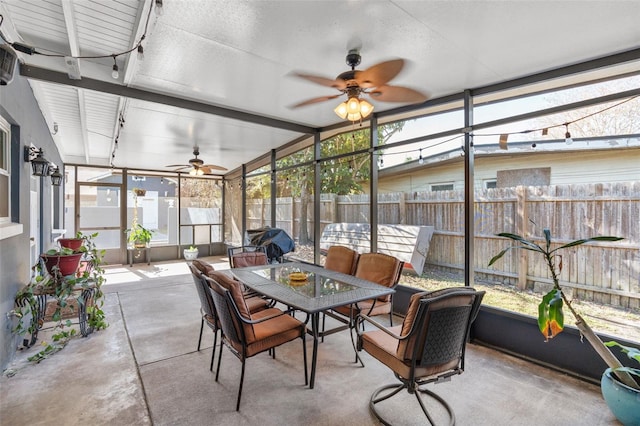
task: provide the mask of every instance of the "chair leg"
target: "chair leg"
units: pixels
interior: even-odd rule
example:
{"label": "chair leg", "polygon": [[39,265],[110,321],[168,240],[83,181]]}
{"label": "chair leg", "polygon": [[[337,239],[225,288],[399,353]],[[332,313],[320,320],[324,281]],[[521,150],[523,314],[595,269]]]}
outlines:
{"label": "chair leg", "polygon": [[202,318],[201,321],[201,326],[200,331],[198,344],[197,351],[200,351],[202,337],[204,324],[204,318]]}
{"label": "chair leg", "polygon": [[[223,342],[221,342],[219,352],[217,367],[215,381],[217,382],[218,380],[221,363],[222,355],[222,350],[224,345]],[[221,339],[222,341],[222,337],[221,335]]]}
{"label": "chair leg", "polygon": [[[379,388],[372,394],[369,405],[371,413],[384,425],[389,426],[392,424],[381,416],[378,412],[375,405],[378,403],[388,399],[399,393],[401,391],[407,389],[407,384],[390,384]],[[455,426],[455,416],[450,406],[438,395],[426,389],[418,389],[417,391],[411,393],[414,393],[423,412],[432,426],[437,424],[428,412],[426,407],[419,394],[424,393],[430,396],[442,405],[446,410],[449,416],[449,426]],[[382,394],[389,389],[390,392]]]}
{"label": "chair leg", "polygon": [[241,398],[245,369],[245,361],[246,361],[243,357],[242,362],[241,375],[239,388],[238,393],[236,409],[236,411],[239,411],[239,409]]}
{"label": "chair leg", "polygon": [[214,361],[215,347],[215,345],[212,349],[212,352],[210,366],[210,372],[212,372],[213,365]]}
{"label": "chair leg", "polygon": [[307,361],[306,340],[306,328],[307,327],[303,328],[301,337],[302,341],[303,349],[304,372],[305,376],[305,386],[308,385],[308,380]]}
{"label": "chair leg", "polygon": [[[389,398],[395,395],[404,389],[406,389],[405,385],[401,384],[393,384],[389,385],[386,385],[375,390],[370,399],[369,407],[371,412],[383,425],[388,426],[392,426],[392,424],[386,421],[377,411],[375,405],[376,404]],[[380,397],[379,394],[388,389],[393,389],[393,391],[387,394]]]}
{"label": "chair leg", "polygon": [[217,331],[215,331],[214,334],[214,339],[212,353],[210,367],[210,371],[212,372],[213,365],[214,361],[214,356],[216,348],[217,340]]}
{"label": "chair leg", "polygon": [[455,425],[455,415],[452,409],[448,403],[441,397],[435,393],[431,391],[424,389],[419,389],[418,392],[415,392],[415,395],[423,411],[431,423],[432,425],[436,425],[434,421],[428,413],[426,407],[419,394],[422,393],[426,394],[433,398],[441,404],[447,411],[449,415],[450,419],[449,425],[451,426]]}

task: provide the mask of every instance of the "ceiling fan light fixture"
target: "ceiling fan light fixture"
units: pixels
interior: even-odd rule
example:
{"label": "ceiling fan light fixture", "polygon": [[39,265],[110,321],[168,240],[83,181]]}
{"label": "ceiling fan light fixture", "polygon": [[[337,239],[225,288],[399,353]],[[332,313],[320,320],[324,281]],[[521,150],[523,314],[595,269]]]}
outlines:
{"label": "ceiling fan light fixture", "polygon": [[352,96],[345,102],[340,103],[334,110],[334,111],[339,117],[353,122],[361,120],[369,116],[375,107],[372,104],[365,100],[361,100],[356,96]]}
{"label": "ceiling fan light fixture", "polygon": [[341,102],[334,110],[334,112],[342,119],[346,119],[348,114],[347,109],[347,103],[345,102]]}
{"label": "ceiling fan light fixture", "polygon": [[358,97],[350,97],[347,102],[347,113],[351,115],[352,114],[356,114],[360,113],[360,101]]}
{"label": "ceiling fan light fixture", "polygon": [[374,108],[374,106],[365,100],[360,100],[360,113],[362,116],[362,118],[366,118],[370,115]]}

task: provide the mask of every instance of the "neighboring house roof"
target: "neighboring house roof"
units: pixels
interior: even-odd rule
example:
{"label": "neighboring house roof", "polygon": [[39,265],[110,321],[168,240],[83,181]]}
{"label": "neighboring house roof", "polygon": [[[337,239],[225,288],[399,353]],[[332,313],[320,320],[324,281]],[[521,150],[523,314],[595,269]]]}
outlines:
{"label": "neighboring house roof", "polygon": [[[532,141],[508,142],[507,149],[501,149],[498,144],[488,144],[474,146],[474,156],[484,158],[506,156],[526,156],[563,153],[575,153],[599,151],[617,151],[631,149],[640,149],[640,135],[630,135],[583,138],[574,138],[572,144],[568,145],[564,139],[559,139],[542,141],[538,140]],[[418,169],[423,169],[430,165],[440,165],[448,163],[463,162],[464,153],[462,148],[458,148],[422,158],[424,163],[420,164],[418,159],[408,161],[404,163],[384,168],[379,171],[379,178],[389,177],[406,174]]]}

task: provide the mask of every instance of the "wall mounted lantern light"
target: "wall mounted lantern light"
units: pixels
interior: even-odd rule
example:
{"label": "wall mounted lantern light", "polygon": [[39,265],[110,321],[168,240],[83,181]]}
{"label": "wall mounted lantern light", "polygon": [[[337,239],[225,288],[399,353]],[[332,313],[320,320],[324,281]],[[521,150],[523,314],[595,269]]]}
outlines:
{"label": "wall mounted lantern light", "polygon": [[53,186],[60,186],[62,182],[63,176],[56,165],[52,168],[51,177],[51,181]]}
{"label": "wall mounted lantern light", "polygon": [[35,176],[49,176],[49,162],[43,156],[43,152],[42,148],[37,148],[30,146],[25,146],[24,151],[24,162],[31,162],[32,170],[32,174]]}

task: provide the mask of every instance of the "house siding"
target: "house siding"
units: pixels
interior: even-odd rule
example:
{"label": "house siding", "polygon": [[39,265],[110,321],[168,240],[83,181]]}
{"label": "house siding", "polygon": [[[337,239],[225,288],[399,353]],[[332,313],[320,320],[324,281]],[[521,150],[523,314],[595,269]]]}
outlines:
{"label": "house siding", "polygon": [[[532,152],[491,156],[475,156],[474,184],[475,190],[482,190],[484,180],[496,179],[498,171],[543,168],[551,168],[550,185],[601,183],[606,182],[625,182],[640,179],[640,147],[601,150],[561,152]],[[464,165],[462,157],[458,160],[427,164],[409,169],[404,172],[394,174],[381,172],[379,176],[378,187],[379,193],[429,191],[431,185],[453,182],[455,190],[464,190]]]}
{"label": "house siding", "polygon": [[41,178],[41,186],[31,176],[31,165],[23,160],[23,148],[31,144],[44,149],[46,159],[61,166],[63,163],[27,79],[20,76],[16,68],[12,83],[0,87],[0,115],[12,126],[11,161],[12,191],[11,195],[12,211],[17,207],[18,212],[17,219],[22,226],[22,233],[0,240],[0,306],[0,369],[4,370],[14,357],[19,338],[11,331],[17,323],[15,317],[7,314],[14,309],[14,298],[19,289],[29,281],[31,264],[30,255],[30,191],[37,191],[39,185],[42,212],[41,231],[43,236],[42,247],[48,248],[53,244],[52,229],[53,208],[62,209],[63,191],[57,191],[58,202],[52,205],[52,187],[50,177]]}

